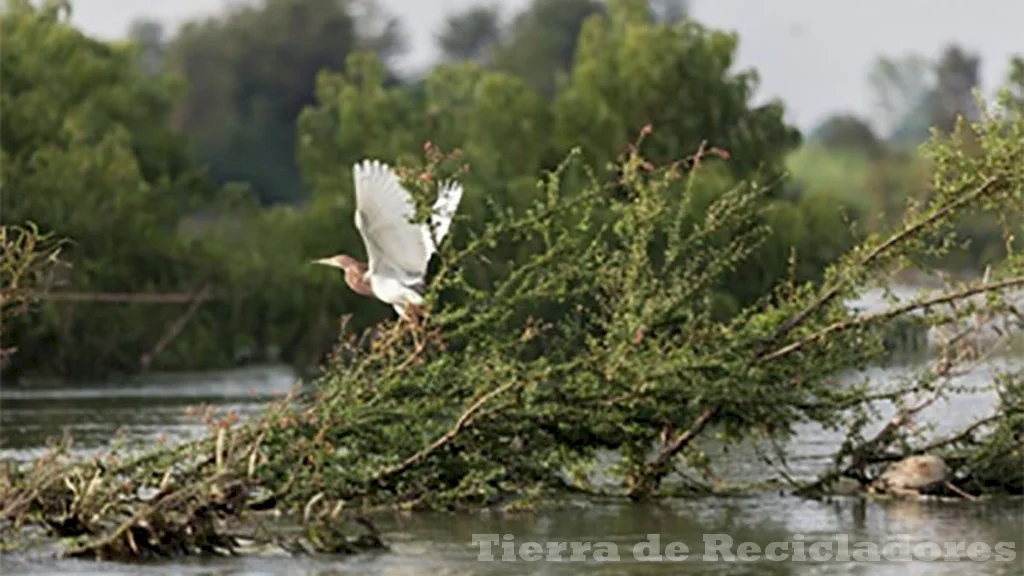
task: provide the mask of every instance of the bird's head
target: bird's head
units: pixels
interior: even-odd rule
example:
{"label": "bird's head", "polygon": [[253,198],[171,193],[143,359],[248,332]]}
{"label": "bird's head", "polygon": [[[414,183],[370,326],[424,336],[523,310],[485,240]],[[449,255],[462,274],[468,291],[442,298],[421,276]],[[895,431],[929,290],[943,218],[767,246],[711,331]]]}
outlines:
{"label": "bird's head", "polygon": [[357,274],[365,272],[366,266],[352,257],[346,254],[342,254],[334,256],[314,260],[313,263],[341,269],[350,274]]}
{"label": "bird's head", "polygon": [[367,265],[345,254],[314,260],[313,263],[341,269],[345,272],[344,277],[346,282],[352,290],[358,293],[369,296],[373,295],[372,289],[367,282],[365,276],[367,269]]}

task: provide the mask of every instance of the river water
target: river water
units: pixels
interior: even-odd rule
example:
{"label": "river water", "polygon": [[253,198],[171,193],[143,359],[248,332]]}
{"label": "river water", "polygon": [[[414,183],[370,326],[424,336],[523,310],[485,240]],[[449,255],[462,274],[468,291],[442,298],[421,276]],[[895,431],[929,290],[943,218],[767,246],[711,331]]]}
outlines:
{"label": "river water", "polygon": [[[1024,575],[1024,503],[870,502],[851,497],[824,502],[801,499],[774,490],[738,497],[707,497],[673,500],[651,504],[595,503],[586,507],[515,515],[397,514],[375,518],[392,550],[358,557],[253,558],[190,560],[142,567],[19,556],[0,557],[1,574],[188,574],[425,575],[600,574],[604,575],[689,574],[897,574],[901,576],[940,574]],[[244,415],[256,413],[266,400],[285,394],[296,382],[289,370],[273,367],[194,375],[150,376],[144,380],[69,387],[33,381],[0,388],[0,457],[25,460],[41,452],[47,438],[68,430],[75,439],[74,450],[87,455],[106,447],[117,429],[138,442],[177,441],[198,436],[203,429],[185,416],[186,407],[203,403]],[[795,443],[793,470],[802,476],[819,471],[840,437],[806,426]],[[987,413],[993,400],[984,393],[933,406],[926,418],[950,430]],[[732,479],[763,479],[774,475],[758,462],[750,446],[723,452],[709,444],[720,472]],[[723,546],[736,555],[744,542],[755,559],[705,560],[706,545]],[[880,382],[903,375],[912,365],[873,370],[868,375]],[[657,534],[662,561],[642,561],[649,534]],[[924,543],[933,543],[952,557],[960,544],[959,561],[927,561],[937,550]],[[986,544],[993,555],[1012,556],[1010,561],[972,561]],[[870,560],[871,545],[882,554],[904,551],[910,559]],[[812,551],[844,552],[838,543],[845,540],[851,557],[822,559]],[[513,561],[504,561],[502,544],[488,545],[487,538],[507,537]],[[535,545],[541,547],[539,561],[530,561]],[[971,377],[984,382],[989,372],[983,370]],[[832,543],[829,549],[811,547],[816,542]],[[680,560],[680,546],[685,544],[687,557]],[[803,545],[804,559],[797,552]]]}

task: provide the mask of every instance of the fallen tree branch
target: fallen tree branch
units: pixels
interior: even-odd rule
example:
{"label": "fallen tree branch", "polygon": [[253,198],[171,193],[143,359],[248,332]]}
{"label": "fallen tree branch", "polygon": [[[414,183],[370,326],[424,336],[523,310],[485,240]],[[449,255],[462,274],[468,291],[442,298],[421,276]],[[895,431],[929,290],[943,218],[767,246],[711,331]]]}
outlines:
{"label": "fallen tree branch", "polygon": [[[998,181],[995,177],[990,176],[972,191],[962,195],[926,218],[907,226],[867,253],[859,262],[860,267],[868,266],[903,241],[961,208],[990,192]],[[781,324],[766,344],[770,345],[776,343],[791,331],[801,324],[815,312],[835,298],[841,290],[842,285],[836,285],[829,289],[810,305],[794,316]]]}
{"label": "fallen tree branch", "polygon": [[481,408],[493,398],[515,387],[519,382],[515,380],[511,380],[480,397],[464,411],[450,430],[429,445],[414,454],[399,464],[386,469],[377,474],[370,480],[370,484],[379,484],[388,478],[400,474],[423,460],[455,439],[459,433],[471,425],[482,413]]}
{"label": "fallen tree branch", "polygon": [[788,345],[760,357],[765,362],[775,360],[795,352],[805,347],[809,344],[833,334],[861,326],[865,326],[898,317],[914,311],[963,299],[978,294],[986,293],[1019,286],[1024,286],[1024,276],[1017,276],[999,282],[972,287],[958,292],[950,293],[896,307],[874,314],[859,317],[834,323],[830,325]]}
{"label": "fallen tree branch", "polygon": [[669,472],[668,465],[677,454],[698,436],[719,412],[721,406],[717,405],[702,412],[688,429],[671,439],[666,438],[667,442],[662,447],[655,459],[646,465],[642,473],[632,479],[628,494],[630,498],[636,500],[648,496],[651,492]]}

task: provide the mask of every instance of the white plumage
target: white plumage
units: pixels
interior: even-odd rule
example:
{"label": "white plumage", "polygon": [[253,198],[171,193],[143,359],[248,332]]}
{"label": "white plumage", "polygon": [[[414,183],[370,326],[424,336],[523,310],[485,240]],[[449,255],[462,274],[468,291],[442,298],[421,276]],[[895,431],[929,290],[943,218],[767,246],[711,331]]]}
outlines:
{"label": "white plumage", "polygon": [[448,231],[463,194],[463,187],[455,182],[440,183],[438,197],[433,206],[429,224],[415,224],[410,221],[415,216],[415,203],[410,193],[402,185],[396,173],[386,164],[376,160],[365,160],[353,167],[356,198],[355,224],[363,239],[368,257],[368,268],[364,277],[375,297],[391,305],[400,315],[406,318],[405,305],[422,305],[427,269],[430,260]]}

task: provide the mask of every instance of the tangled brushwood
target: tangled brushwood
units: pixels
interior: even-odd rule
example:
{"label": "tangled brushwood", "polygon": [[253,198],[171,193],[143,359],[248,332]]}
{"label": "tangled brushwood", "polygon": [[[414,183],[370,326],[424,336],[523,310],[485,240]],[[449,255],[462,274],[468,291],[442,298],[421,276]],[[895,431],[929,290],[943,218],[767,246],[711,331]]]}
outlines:
{"label": "tangled brushwood", "polygon": [[[444,509],[498,506],[511,510],[565,496],[610,495],[642,500],[710,487],[710,458],[701,444],[713,432],[718,442],[770,445],[763,455],[799,493],[828,493],[844,477],[867,485],[885,464],[910,454],[938,453],[952,466],[954,488],[970,496],[1023,491],[1024,373],[1012,365],[989,382],[1001,401],[993,415],[963,430],[930,435],[915,417],[930,404],[964,391],[960,377],[1020,332],[1024,261],[1010,232],[1024,214],[1024,119],[1008,106],[948,138],[935,138],[926,151],[934,165],[934,184],[890,234],[866,237],[813,285],[789,282],[738,314],[722,314],[716,296],[724,279],[739,266],[754,266],[759,244],[770,232],[763,218],[772,205],[765,182],[732,183],[722,167],[726,153],[705,150],[677,164],[654,166],[641,155],[642,138],[611,168],[588,167],[576,153],[543,179],[537,201],[529,210],[496,214],[490,225],[443,249],[429,292],[429,314],[415,338],[404,325],[385,326],[364,335],[344,334],[320,378],[250,422],[214,421],[206,439],[116,459],[74,462],[61,445],[29,466],[11,466],[0,485],[5,542],[31,541],[31,527],[64,537],[69,555],[127,559],[280,547],[286,550],[348,552],[383,546],[367,521],[358,537],[343,524],[374,508]],[[1007,224],[1006,257],[982,278],[868,314],[852,312],[845,302],[866,290],[887,287],[895,271],[924,267],[935,254],[959,248],[953,232],[957,219],[982,212],[995,214]],[[892,323],[912,315],[936,334],[945,334],[931,368],[910,381],[839,385],[836,376],[884,360],[884,337]],[[787,444],[805,423],[844,432],[847,438],[819,478],[798,477],[786,467]],[[421,177],[407,177],[416,199],[428,204],[433,184],[447,177],[448,164],[431,151]],[[511,245],[534,256],[508,271],[493,257]],[[294,513],[296,529],[263,520],[275,512]]]}
{"label": "tangled brushwood", "polygon": [[4,324],[26,313],[33,303],[33,294],[38,290],[54,285],[56,273],[63,263],[59,258],[63,242],[49,233],[42,233],[34,223],[30,222],[23,226],[0,224],[0,319],[0,368],[15,350],[4,345]]}

